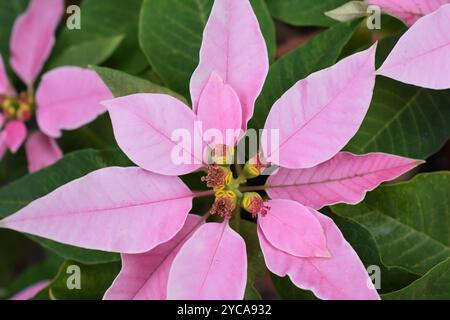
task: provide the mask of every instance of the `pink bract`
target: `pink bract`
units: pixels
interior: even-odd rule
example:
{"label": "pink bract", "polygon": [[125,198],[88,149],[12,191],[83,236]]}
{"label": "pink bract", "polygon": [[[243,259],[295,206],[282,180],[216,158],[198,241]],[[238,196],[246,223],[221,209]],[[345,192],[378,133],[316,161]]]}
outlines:
{"label": "pink bract", "polygon": [[441,7],[436,11],[418,20],[400,39],[383,64],[376,73],[399,81],[426,88],[437,89],[446,89],[450,88],[450,53],[450,18],[450,4]]}
{"label": "pink bract", "polygon": [[409,26],[413,25],[417,20],[426,15],[436,10],[443,5],[450,3],[450,0],[369,0],[369,4],[378,5],[385,11],[392,15],[397,17],[403,20]]}

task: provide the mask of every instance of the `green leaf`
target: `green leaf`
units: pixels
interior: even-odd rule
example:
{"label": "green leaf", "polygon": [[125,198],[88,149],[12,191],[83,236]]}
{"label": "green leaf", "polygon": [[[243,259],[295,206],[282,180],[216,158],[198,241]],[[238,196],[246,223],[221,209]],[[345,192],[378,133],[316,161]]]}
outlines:
{"label": "green leaf", "polygon": [[262,279],[267,269],[265,266],[264,258],[259,246],[258,236],[256,230],[257,227],[255,223],[244,220],[237,221],[235,218],[230,225],[242,236],[245,241],[247,249],[248,270],[247,273],[247,286],[245,296],[246,300],[262,299],[255,287],[255,281]]}
{"label": "green leaf", "polygon": [[103,114],[94,121],[76,130],[71,130],[65,131],[61,139],[58,140],[58,143],[64,152],[65,154],[79,150],[91,148],[105,150],[103,149],[118,148],[113,132],[112,125],[108,112]]}
{"label": "green leaf", "polygon": [[17,275],[17,266],[23,264],[24,260],[24,253],[28,253],[36,249],[33,243],[23,235],[13,231],[0,229],[0,299],[9,294],[9,291],[5,289],[10,286]]}
{"label": "green leaf", "polygon": [[55,277],[62,262],[63,262],[61,258],[55,255],[51,255],[43,261],[29,267],[26,271],[22,273],[16,281],[8,288],[7,292],[7,296],[11,296],[23,290],[32,285],[44,280],[49,280]]}
{"label": "green leaf", "polygon": [[256,16],[257,16],[260,25],[261,31],[266,41],[270,63],[274,61],[276,53],[276,35],[275,26],[267,6],[265,0],[250,0],[251,3]]}
{"label": "green leaf", "polygon": [[380,253],[375,240],[370,232],[364,227],[358,223],[342,216],[330,215],[346,239],[357,253],[366,268],[373,266],[379,267],[381,275],[381,287],[379,292],[391,292],[403,288],[419,278],[419,276],[401,267],[387,266],[380,256]]}
{"label": "green leaf", "polygon": [[13,25],[16,19],[26,8],[28,4],[28,0],[16,0],[12,1],[0,1],[0,52],[3,58],[4,62],[8,65],[9,55],[9,45],[10,37]]}
{"label": "green leaf", "polygon": [[[336,224],[343,234],[345,238],[351,245],[356,252],[366,268],[373,266],[380,268],[381,280],[379,292],[391,292],[403,288],[419,278],[419,276],[402,268],[386,266],[382,260],[376,243],[373,237],[368,230],[358,223],[350,219],[344,217],[331,214],[328,209],[326,213],[331,216]],[[273,282],[281,298],[286,299],[293,299],[306,300],[315,299],[314,293],[308,291],[299,289],[293,284],[288,277],[280,277],[272,275]]]}
{"label": "green leaf", "polygon": [[71,65],[83,67],[86,67],[91,64],[100,64],[109,58],[115,51],[124,39],[123,34],[110,37],[104,37],[97,39],[87,41],[69,46],[63,51],[52,59],[50,61],[45,67],[49,70],[61,66]]}
{"label": "green leaf", "polygon": [[[0,218],[3,218],[16,212],[27,205],[32,201],[41,197],[49,193],[59,187],[73,180],[81,177],[95,170],[109,166],[129,166],[131,162],[118,150],[104,151],[84,150],[66,155],[62,160],[51,166],[33,174],[24,177],[0,190]],[[46,239],[35,237],[30,237],[45,247],[50,249],[59,255],[67,259],[79,261],[86,264],[115,261],[120,257],[116,254],[84,249],[70,246],[54,242]]]}
{"label": "green leaf", "polygon": [[434,266],[450,257],[450,199],[450,172],[438,172],[427,174],[421,174],[407,182],[382,186],[367,195],[365,201],[355,206],[345,205],[337,205],[332,207],[333,212],[354,220],[365,227],[373,236],[379,249],[382,259],[387,265],[401,267],[419,275],[423,275]]}
{"label": "green leaf", "polygon": [[314,37],[303,45],[284,56],[270,67],[269,73],[262,91],[256,102],[254,116],[250,123],[250,127],[258,129],[263,127],[266,119],[271,107],[278,98],[298,81],[304,78],[314,72],[330,66],[335,63],[346,45],[353,35],[360,21],[356,21],[351,23],[342,23]]}
{"label": "green leaf", "polygon": [[161,86],[144,79],[130,75],[121,71],[111,69],[103,67],[92,67],[102,79],[111,91],[115,97],[124,96],[137,93],[161,93],[170,95],[186,103],[186,101],[183,97],[167,88]]}
{"label": "green leaf", "polygon": [[[142,49],[147,57],[153,69],[170,89],[180,93],[189,99],[189,80],[198,63],[203,30],[208,18],[213,4],[213,0],[144,0],[142,8],[140,20],[139,37]],[[275,34],[272,20],[268,17],[265,5],[262,0],[253,0],[252,2],[271,55],[275,54]]]}
{"label": "green leaf", "polygon": [[[420,159],[425,159],[439,150],[450,138],[450,128],[446,119],[450,119],[450,90],[432,90],[405,84],[383,77],[378,77],[371,106],[360,129],[346,147],[347,150],[358,154],[372,152],[385,152]],[[398,38],[388,38],[381,42],[377,51],[377,65],[379,66],[395,44]]]}
{"label": "green leaf", "polygon": [[419,159],[425,159],[439,150],[450,139],[450,128],[446,119],[450,119],[450,90],[436,91],[403,84],[387,78],[379,78],[377,81],[371,106],[359,131],[347,145],[346,149],[355,153],[384,152]]}
{"label": "green leaf", "polygon": [[280,298],[287,300],[318,300],[311,291],[303,290],[295,286],[291,281],[288,276],[280,277],[274,274],[271,274],[271,278],[274,285]]}
{"label": "green leaf", "polygon": [[[71,63],[78,65],[91,64],[99,64],[103,62],[104,58],[109,58],[107,62],[108,66],[136,74],[147,68],[148,64],[144,56],[140,50],[137,37],[137,33],[139,14],[142,0],[83,0],[80,6],[81,12],[81,30],[70,30],[67,28],[63,28],[61,34],[57,39],[53,53],[49,61],[49,65],[54,64],[53,59],[57,60],[60,55],[68,55],[67,51],[72,52],[71,57]],[[94,50],[95,42],[105,42],[119,36],[124,37],[117,49],[112,56],[105,54],[112,50],[114,42],[108,44],[110,50],[97,46],[102,53],[101,55]],[[79,47],[91,48],[77,58],[73,53],[74,49],[77,52]]]}
{"label": "green leaf", "polygon": [[409,286],[398,291],[383,295],[382,298],[386,300],[446,300],[450,299],[450,259],[447,259],[434,267],[421,278],[410,285]]}
{"label": "green leaf", "polygon": [[[40,299],[42,294],[45,293],[53,300],[100,300],[103,298],[105,291],[109,288],[120,271],[121,266],[120,262],[105,263],[92,265],[86,265],[71,261],[66,261],[61,267],[58,274],[46,289],[44,289],[38,297]],[[80,272],[80,289],[70,289],[68,285],[74,284],[74,277],[75,273],[69,268],[72,266],[78,267]]]}
{"label": "green leaf", "polygon": [[0,162],[0,188],[7,184],[23,176],[28,173],[27,161],[25,151],[23,147],[15,154],[8,152],[6,152]]}
{"label": "green leaf", "polygon": [[324,13],[337,8],[350,1],[351,0],[300,0],[266,0],[269,9],[273,17],[286,23],[297,26],[330,26],[336,24],[336,21],[326,16]]}

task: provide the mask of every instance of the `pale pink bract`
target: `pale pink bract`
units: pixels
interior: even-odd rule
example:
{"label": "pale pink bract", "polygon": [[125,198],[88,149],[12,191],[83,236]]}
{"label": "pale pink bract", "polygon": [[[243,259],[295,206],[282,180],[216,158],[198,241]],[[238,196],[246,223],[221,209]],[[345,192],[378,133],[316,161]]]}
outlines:
{"label": "pale pink bract", "polygon": [[430,89],[446,89],[450,88],[450,44],[450,3],[441,7],[437,10],[419,19],[399,40],[391,52],[377,72],[377,74],[392,78],[402,82]]}
{"label": "pale pink bract", "polygon": [[413,25],[417,20],[426,15],[436,10],[440,7],[446,4],[450,3],[450,0],[368,0],[369,4],[376,5],[380,7],[385,11],[392,15],[397,17],[401,19],[409,26]]}

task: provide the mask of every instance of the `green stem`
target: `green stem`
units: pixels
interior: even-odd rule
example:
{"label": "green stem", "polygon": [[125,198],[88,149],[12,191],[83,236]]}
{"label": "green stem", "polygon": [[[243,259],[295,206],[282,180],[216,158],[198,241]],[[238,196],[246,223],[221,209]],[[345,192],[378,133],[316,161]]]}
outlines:
{"label": "green stem", "polygon": [[214,196],[215,192],[212,190],[208,190],[206,191],[193,191],[194,197],[195,198],[199,198],[203,197]]}
{"label": "green stem", "polygon": [[28,97],[33,97],[34,93],[34,89],[30,84],[27,88],[27,91]]}
{"label": "green stem", "polygon": [[265,185],[261,185],[257,186],[244,186],[239,188],[239,191],[244,192],[262,191],[264,191],[268,189],[269,187]]}

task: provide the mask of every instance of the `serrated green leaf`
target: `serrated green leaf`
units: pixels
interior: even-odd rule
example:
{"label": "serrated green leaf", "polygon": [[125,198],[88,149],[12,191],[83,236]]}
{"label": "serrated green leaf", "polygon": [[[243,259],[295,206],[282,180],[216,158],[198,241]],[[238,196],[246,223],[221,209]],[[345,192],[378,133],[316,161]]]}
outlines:
{"label": "serrated green leaf", "polygon": [[382,298],[386,300],[446,300],[450,299],[450,259],[447,259],[434,267],[421,278],[410,285],[398,291],[383,295]]}
{"label": "serrated green leaf", "polygon": [[[62,160],[51,166],[33,174],[24,177],[0,190],[0,218],[8,216],[16,212],[27,205],[32,201],[41,197],[49,193],[59,187],[73,180],[81,177],[95,170],[109,166],[127,166],[131,165],[130,161],[118,150],[103,151],[83,150],[66,155]],[[77,261],[88,264],[104,262],[117,261],[120,257],[116,254],[84,249],[57,243],[46,239],[35,237],[31,237],[43,246],[48,248],[64,258]]]}
{"label": "serrated green leaf", "polygon": [[273,17],[286,23],[297,26],[329,26],[334,25],[336,21],[326,16],[325,12],[330,11],[339,7],[350,1],[348,0],[300,0],[266,0],[269,9]]}
{"label": "serrated green leaf", "polygon": [[[213,0],[144,0],[141,12],[139,34],[140,44],[152,67],[170,89],[180,93],[189,100],[189,80],[199,61],[199,52],[202,39],[202,34],[210,13],[213,4]],[[260,23],[261,28],[271,55],[275,55],[275,34],[272,20],[268,17],[264,3],[260,0],[251,0]]]}
{"label": "serrated green leaf", "polygon": [[367,195],[363,202],[355,206],[345,205],[337,205],[332,207],[333,212],[354,220],[365,227],[374,237],[383,260],[387,265],[402,267],[414,273],[423,275],[434,266],[450,257],[450,172],[438,172],[427,174],[420,174],[410,181],[396,184],[382,186]]}
{"label": "serrated green leaf", "polygon": [[300,47],[289,53],[275,63],[271,65],[266,81],[260,96],[256,102],[254,116],[250,123],[250,127],[258,129],[263,127],[266,119],[271,107],[278,98],[298,81],[304,78],[314,72],[330,66],[335,63],[341,54],[343,49],[346,45],[353,35],[360,21],[356,21],[351,23],[342,23],[314,37]]}

